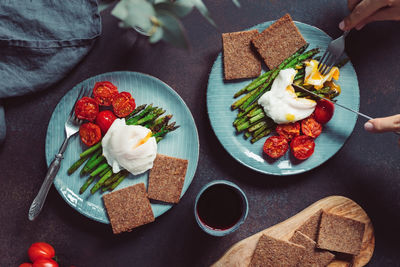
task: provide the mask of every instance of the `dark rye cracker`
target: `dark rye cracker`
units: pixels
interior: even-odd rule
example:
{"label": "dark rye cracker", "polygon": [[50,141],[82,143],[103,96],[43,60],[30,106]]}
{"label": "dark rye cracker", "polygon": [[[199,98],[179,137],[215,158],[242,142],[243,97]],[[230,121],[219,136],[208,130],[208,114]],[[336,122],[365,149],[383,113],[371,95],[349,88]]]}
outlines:
{"label": "dark rye cracker", "polygon": [[251,30],[247,31],[228,33],[222,33],[223,49],[224,75],[226,80],[229,80],[243,78],[250,78],[259,76],[261,72],[261,63],[257,56],[253,51],[251,47],[251,39],[258,35],[258,30]]}
{"label": "dark rye cracker", "polygon": [[322,211],[322,209],[318,211],[313,215],[304,223],[297,229],[295,230],[304,234],[316,242],[317,240],[318,235],[319,227]]}
{"label": "dark rye cracker", "polygon": [[151,199],[158,200],[171,203],[177,203],[179,202],[182,189],[184,182],[187,169],[188,165],[188,160],[176,158],[160,154],[157,155],[152,168],[149,173],[148,196]]}
{"label": "dark rye cracker", "polygon": [[322,213],[318,236],[317,247],[320,248],[343,253],[355,255],[359,254],[361,250],[362,241],[365,229],[365,224],[362,222],[341,216],[329,213],[323,211]]}
{"label": "dark rye cracker", "polygon": [[304,46],[306,42],[296,26],[293,21],[290,15],[286,14],[261,33],[251,40],[260,55],[264,60],[266,65],[271,69],[275,68],[287,58],[294,53],[300,48]]}
{"label": "dark rye cracker", "polygon": [[249,266],[269,266],[273,267],[278,266],[283,267],[296,266],[299,261],[301,260],[302,256],[305,252],[305,247],[289,242],[273,238],[264,234],[260,238],[257,244],[256,248],[254,252]]}
{"label": "dark rye cracker", "polygon": [[297,230],[292,237],[288,240],[291,242],[305,247],[305,252],[301,260],[297,266],[306,267],[322,267],[326,266],[334,259],[335,255],[327,251],[316,249],[316,242],[307,236]]}
{"label": "dark rye cracker", "polygon": [[127,187],[105,195],[103,197],[104,204],[111,223],[112,229],[114,234],[118,234],[122,232],[130,231],[134,228],[154,221],[154,216],[148,197],[147,199],[146,190],[144,183],[140,183],[135,185]]}

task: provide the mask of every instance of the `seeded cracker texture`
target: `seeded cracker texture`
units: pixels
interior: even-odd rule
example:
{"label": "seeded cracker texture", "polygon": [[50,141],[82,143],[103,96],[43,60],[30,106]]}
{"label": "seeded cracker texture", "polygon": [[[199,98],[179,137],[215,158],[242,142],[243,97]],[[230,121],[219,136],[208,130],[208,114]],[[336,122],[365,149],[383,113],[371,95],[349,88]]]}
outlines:
{"label": "seeded cracker texture", "polygon": [[278,266],[283,267],[291,267],[296,266],[299,261],[301,260],[302,256],[305,252],[305,247],[289,242],[273,238],[264,234],[260,238],[257,244],[256,248],[254,252],[249,266],[254,267],[265,267],[269,266],[274,267]]}
{"label": "seeded cracker texture", "polygon": [[266,65],[271,69],[275,68],[287,58],[294,53],[300,48],[306,44],[306,42],[288,13],[274,23],[260,34],[251,40],[260,55],[264,60]]}
{"label": "seeded cracker texture", "polygon": [[140,183],[132,186],[121,189],[103,196],[103,200],[111,223],[112,229],[114,234],[118,234],[123,232],[130,231],[134,228],[155,221],[154,216],[148,197],[147,199],[146,190],[144,183]]}
{"label": "seeded cracker texture", "polygon": [[362,222],[341,216],[324,212],[322,212],[321,220],[318,237],[317,247],[328,250],[350,254],[354,255],[358,255],[361,250],[362,241],[365,229],[365,224]]}
{"label": "seeded cracker texture", "polygon": [[321,219],[322,210],[319,210],[313,215],[302,225],[297,229],[295,230],[304,234],[316,242],[317,240],[319,228],[320,221]]}
{"label": "seeded cracker texture", "polygon": [[247,31],[228,33],[223,33],[222,38],[223,42],[224,70],[225,79],[228,80],[243,78],[250,78],[259,76],[261,72],[261,63],[251,48],[251,39],[259,34],[257,30],[251,30]]}
{"label": "seeded cracker texture", "polygon": [[152,168],[149,173],[148,195],[150,199],[152,199],[172,203],[177,203],[179,202],[182,189],[184,182],[188,164],[188,160],[176,158],[160,154],[157,155]]}
{"label": "seeded cracker texture", "polygon": [[309,238],[309,237],[298,231],[296,231],[292,237],[288,240],[291,242],[305,247],[305,252],[301,260],[297,266],[306,267],[323,267],[328,265],[333,259],[335,255],[327,251],[320,250],[316,248],[316,242]]}

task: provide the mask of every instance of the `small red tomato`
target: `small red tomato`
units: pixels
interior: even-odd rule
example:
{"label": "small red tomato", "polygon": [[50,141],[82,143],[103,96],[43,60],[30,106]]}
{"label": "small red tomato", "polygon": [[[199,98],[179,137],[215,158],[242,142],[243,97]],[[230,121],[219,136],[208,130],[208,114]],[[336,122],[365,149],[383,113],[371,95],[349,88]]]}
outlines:
{"label": "small red tomato", "polygon": [[49,244],[44,242],[36,242],[31,245],[28,250],[28,255],[31,261],[34,262],[39,259],[50,259],[54,257],[55,255],[55,251],[53,247]]}
{"label": "small red tomato", "polygon": [[334,108],[335,108],[333,103],[329,101],[322,99],[318,101],[314,112],[314,117],[316,121],[322,124],[326,124],[332,117],[334,113]]}
{"label": "small red tomato", "polygon": [[34,265],[31,263],[23,263],[18,266],[20,267],[31,267]]}
{"label": "small red tomato", "polygon": [[38,260],[33,263],[33,267],[57,267],[59,266],[57,262],[51,259],[40,259]]}
{"label": "small red tomato", "polygon": [[84,119],[90,121],[94,121],[99,111],[99,107],[95,100],[92,98],[88,97],[84,97],[77,101],[77,102],[75,106],[75,113],[78,119]]}
{"label": "small red tomato", "polygon": [[129,92],[121,92],[114,97],[112,103],[114,114],[118,117],[122,118],[127,116],[134,110],[136,106],[134,98],[133,98]]}
{"label": "small red tomato", "polygon": [[270,157],[275,159],[280,157],[284,155],[288,149],[289,146],[286,138],[282,136],[270,136],[265,142],[263,146],[263,151]]}
{"label": "small red tomato", "polygon": [[95,122],[100,128],[103,134],[105,134],[108,130],[116,118],[116,117],[112,111],[108,110],[100,111],[96,118]]}
{"label": "small red tomato", "polygon": [[301,122],[301,129],[304,135],[311,136],[309,137],[316,138],[321,134],[322,130],[322,124],[321,124],[318,122],[312,117],[308,117]]}
{"label": "small red tomato", "polygon": [[300,135],[300,124],[297,122],[294,123],[284,124],[277,125],[276,130],[276,132],[280,135],[284,137],[289,141],[296,136]]}
{"label": "small red tomato", "polygon": [[93,89],[93,93],[94,99],[99,105],[105,106],[109,106],[112,104],[112,100],[114,96],[118,94],[118,90],[117,87],[110,82],[108,81],[104,81],[102,82],[97,82],[94,87]]}
{"label": "small red tomato", "polygon": [[315,145],[314,139],[309,136],[303,135],[299,136],[298,136],[293,139],[290,145],[292,153],[293,153],[294,157],[300,160],[304,160],[308,158],[312,155],[314,151]]}
{"label": "small red tomato", "polygon": [[87,145],[87,146],[91,146],[99,142],[101,138],[101,130],[99,126],[93,123],[88,122],[90,123],[85,123],[81,125],[79,131],[80,137],[83,143]]}

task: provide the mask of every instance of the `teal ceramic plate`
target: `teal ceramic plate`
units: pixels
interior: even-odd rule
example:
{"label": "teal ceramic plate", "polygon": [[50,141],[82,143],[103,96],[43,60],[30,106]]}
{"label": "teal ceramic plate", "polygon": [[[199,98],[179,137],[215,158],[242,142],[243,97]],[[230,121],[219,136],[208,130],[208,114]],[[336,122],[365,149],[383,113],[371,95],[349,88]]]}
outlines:
{"label": "teal ceramic plate", "polygon": [[[244,140],[243,134],[236,134],[235,130],[232,124],[237,114],[237,111],[232,111],[230,107],[235,100],[233,97],[234,93],[249,83],[250,79],[226,82],[225,83],[223,73],[223,62],[222,53],[220,53],[214,63],[209,78],[207,92],[207,106],[209,118],[213,129],[218,139],[229,154],[242,164],[256,171],[267,174],[274,175],[292,175],[302,173],[312,169],[322,164],[334,155],[344,144],[353,131],[358,115],[336,106],[334,117],[325,126],[322,133],[316,140],[316,145],[314,154],[308,159],[301,162],[295,161],[289,153],[277,160],[273,161],[264,156],[262,150],[266,137],[253,144],[248,140]],[[355,110],[359,111],[359,88],[356,74],[350,62],[340,69],[340,78],[338,84],[342,87],[342,92],[337,98],[338,102]],[[318,28],[303,23],[295,22],[303,36],[310,45],[308,49],[319,47],[322,55],[325,49],[331,40],[329,36]],[[260,32],[274,22],[269,21],[255,26],[250,29],[256,29]]]}
{"label": "teal ceramic plate", "polygon": [[[129,91],[135,99],[137,105],[152,103],[167,110],[167,114],[173,114],[172,121],[176,121],[181,127],[167,135],[158,145],[158,153],[180,158],[188,159],[189,163],[181,196],[185,193],[192,181],[197,167],[199,152],[199,140],[196,125],[189,109],[179,95],[168,85],[156,78],[148,75],[134,72],[111,72],[92,77],[78,84],[64,96],[55,108],[48,126],[45,149],[48,166],[53,159],[64,139],[64,124],[81,87],[86,86],[92,88],[97,81],[109,81],[116,85],[120,91]],[[56,188],[66,202],[82,214],[90,218],[103,223],[109,223],[102,199],[102,195],[99,191],[91,195],[88,189],[84,194],[79,195],[79,189],[87,178],[79,176],[79,170],[70,176],[66,174],[67,170],[85,148],[78,136],[74,136],[70,141],[66,151],[59,171],[54,182]],[[120,189],[134,184],[144,182],[147,187],[148,172],[136,176],[130,175],[116,189]],[[159,216],[171,208],[171,204],[151,203],[155,218]]]}

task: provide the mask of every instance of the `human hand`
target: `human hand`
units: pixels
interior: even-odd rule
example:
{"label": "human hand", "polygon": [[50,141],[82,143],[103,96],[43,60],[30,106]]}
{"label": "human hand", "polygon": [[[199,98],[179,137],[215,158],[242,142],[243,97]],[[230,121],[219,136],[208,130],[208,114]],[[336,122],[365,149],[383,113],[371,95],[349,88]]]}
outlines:
{"label": "human hand", "polygon": [[[377,118],[370,120],[364,124],[364,129],[369,132],[377,133],[390,132],[395,132],[400,133],[400,114],[396,115],[382,118]],[[399,146],[400,144],[400,138],[399,140]]]}
{"label": "human hand", "polygon": [[351,12],[343,21],[339,23],[339,28],[344,31],[347,31],[355,28],[359,30],[364,27],[368,23],[373,21],[394,20],[400,20],[400,0],[348,0],[348,7]]}

